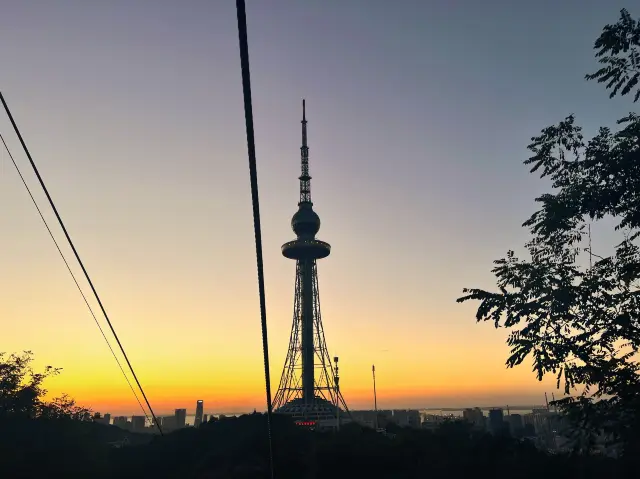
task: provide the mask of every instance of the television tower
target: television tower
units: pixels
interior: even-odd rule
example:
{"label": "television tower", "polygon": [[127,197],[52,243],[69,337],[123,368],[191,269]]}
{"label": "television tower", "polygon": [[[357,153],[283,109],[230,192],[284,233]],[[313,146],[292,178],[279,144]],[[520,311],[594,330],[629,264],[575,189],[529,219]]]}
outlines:
{"label": "television tower", "polygon": [[292,216],[291,227],[297,236],[295,240],[285,243],[282,247],[283,256],[296,261],[296,272],[293,321],[288,351],[280,381],[274,400],[275,413],[288,414],[301,421],[330,421],[333,425],[338,418],[340,406],[348,413],[347,406],[335,382],[336,375],[327,348],[321,318],[317,270],[317,260],[329,256],[331,248],[329,244],[314,238],[320,228],[320,217],[314,212],[311,198],[309,168],[309,149],[307,145],[307,124],[304,99],[303,102],[300,191],[300,199],[297,212]]}

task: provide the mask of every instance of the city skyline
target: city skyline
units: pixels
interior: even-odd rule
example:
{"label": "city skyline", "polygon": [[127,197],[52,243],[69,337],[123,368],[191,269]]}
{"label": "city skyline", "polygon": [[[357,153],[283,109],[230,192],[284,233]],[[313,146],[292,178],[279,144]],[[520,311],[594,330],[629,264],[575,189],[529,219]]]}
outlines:
{"label": "city skyline", "polygon": [[[280,244],[290,238],[289,221],[298,186],[292,177],[299,160],[299,101],[305,96],[312,107],[314,197],[323,220],[323,233],[337,250],[321,267],[323,311],[332,354],[340,356],[341,389],[350,407],[361,410],[373,403],[370,369],[375,362],[379,407],[475,406],[479,404],[539,403],[544,391],[556,390],[553,377],[539,384],[527,365],[507,371],[505,333],[474,322],[474,306],[454,303],[464,286],[492,287],[491,261],[522,244],[527,232],[519,226],[535,209],[532,198],[546,186],[522,166],[529,137],[574,111],[589,130],[627,111],[627,103],[593,94],[599,86],[576,82],[596,65],[589,47],[605,22],[615,22],[620,6],[614,3],[575,10],[576,1],[554,7],[554,16],[547,16],[550,1],[509,10],[504,2],[415,5],[401,12],[389,9],[381,2],[321,5],[279,1],[270,9],[257,3],[248,5],[259,181],[263,228],[272,387],[276,388],[291,326],[291,264],[280,256]],[[31,2],[10,5],[0,21],[0,54],[3,90],[103,299],[153,406],[160,413],[198,397],[214,411],[248,411],[265,408],[256,281],[234,4],[194,2],[186,10],[166,2],[143,2],[90,6],[70,1],[62,8]],[[13,233],[0,237],[0,262],[7,274],[0,278],[0,316],[15,324],[3,334],[3,351],[33,350],[38,365],[51,364],[65,369],[47,385],[51,395],[66,392],[92,409],[137,413],[136,403],[3,152],[0,183],[1,229]],[[0,127],[31,185],[35,185],[4,116]],[[609,248],[611,238],[594,231],[594,247]],[[492,31],[496,33],[474,43],[474,55],[469,55],[469,37]],[[511,42],[496,41],[515,25]]]}
{"label": "city skyline", "polygon": [[[557,408],[541,404],[501,404],[449,407],[379,408],[378,412],[399,411],[415,411],[423,415],[433,415],[459,417],[465,417],[465,410],[477,410],[487,412],[494,409],[502,409],[518,413],[544,409],[557,412]],[[193,408],[177,408],[157,411],[157,417],[161,423],[168,418],[175,418],[177,414],[184,415],[185,425],[197,427],[198,409],[197,405]],[[111,412],[91,411],[95,420],[104,422],[108,419],[113,420],[124,418],[142,417],[134,411],[129,413],[123,412],[112,414]],[[203,409],[205,419],[200,423],[205,422],[211,417],[236,417],[255,413],[258,411],[216,411]],[[351,410],[351,413],[374,412],[373,408]],[[146,417],[145,427],[153,429],[151,417]],[[96,420],[96,414],[99,415]]]}

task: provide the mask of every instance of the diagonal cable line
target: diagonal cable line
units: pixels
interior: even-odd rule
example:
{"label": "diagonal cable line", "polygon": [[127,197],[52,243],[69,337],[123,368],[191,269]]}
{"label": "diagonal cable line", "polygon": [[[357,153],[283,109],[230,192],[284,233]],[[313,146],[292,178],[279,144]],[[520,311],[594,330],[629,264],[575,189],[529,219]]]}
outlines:
{"label": "diagonal cable line", "polygon": [[150,421],[149,417],[138,396],[105,334],[92,308],[80,286],[69,264],[53,234],[26,181],[9,148],[1,132],[0,139],[19,176],[31,199],[51,238],[84,301],[100,332],[111,352],[137,401],[144,414],[148,421]]}
{"label": "diagonal cable line", "polygon": [[236,0],[237,17],[242,80],[249,166],[252,199],[257,266],[261,320],[262,339],[266,388],[267,412],[267,420],[269,447],[270,471],[272,479],[274,478],[273,453],[271,426],[272,407],[269,362],[264,275],[261,230],[257,173],[251,91],[247,29],[245,0]]}
{"label": "diagonal cable line", "polygon": [[0,91],[0,100],[28,159],[36,175],[62,230],[75,256],[96,299],[114,337],[138,387],[153,418],[154,423],[158,429],[161,435],[163,435],[162,430],[157,420],[156,416],[131,364],[122,344],[117,334],[89,275],[55,205],[31,155],[2,93]]}

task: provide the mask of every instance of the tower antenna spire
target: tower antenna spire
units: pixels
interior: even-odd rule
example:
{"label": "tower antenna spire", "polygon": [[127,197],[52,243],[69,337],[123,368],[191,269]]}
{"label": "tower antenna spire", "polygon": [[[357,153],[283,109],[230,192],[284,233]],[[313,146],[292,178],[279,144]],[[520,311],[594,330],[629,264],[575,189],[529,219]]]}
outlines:
{"label": "tower antenna spire", "polygon": [[310,183],[311,178],[309,174],[309,150],[307,142],[307,131],[306,108],[306,102],[303,98],[302,106],[303,104],[302,130],[301,162],[301,176],[299,177],[300,183],[300,200],[299,204],[304,203],[312,204],[311,200]]}

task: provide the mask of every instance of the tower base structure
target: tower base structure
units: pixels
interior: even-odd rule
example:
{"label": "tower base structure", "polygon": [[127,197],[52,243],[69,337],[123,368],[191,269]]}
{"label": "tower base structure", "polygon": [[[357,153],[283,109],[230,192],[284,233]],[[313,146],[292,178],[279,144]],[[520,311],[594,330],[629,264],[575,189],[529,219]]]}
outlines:
{"label": "tower base structure", "polygon": [[[338,427],[350,421],[350,414],[340,390],[337,363],[334,368],[328,353],[321,317],[318,284],[317,265],[315,259],[309,260],[302,259],[297,261],[297,267],[293,321],[288,351],[279,386],[274,401],[274,413],[291,416],[298,424],[321,429]],[[288,247],[289,243],[282,247]]]}
{"label": "tower base structure", "polygon": [[295,423],[301,426],[317,429],[334,429],[341,425],[351,422],[348,411],[345,411],[321,397],[315,397],[313,402],[307,404],[303,398],[293,399],[276,410],[275,413],[289,416],[293,419]]}

